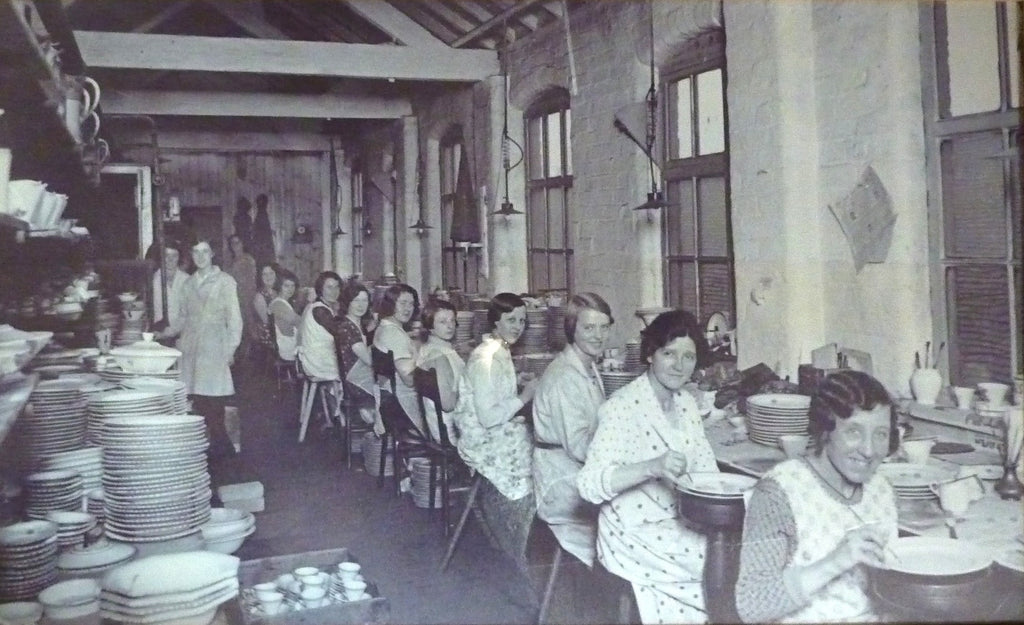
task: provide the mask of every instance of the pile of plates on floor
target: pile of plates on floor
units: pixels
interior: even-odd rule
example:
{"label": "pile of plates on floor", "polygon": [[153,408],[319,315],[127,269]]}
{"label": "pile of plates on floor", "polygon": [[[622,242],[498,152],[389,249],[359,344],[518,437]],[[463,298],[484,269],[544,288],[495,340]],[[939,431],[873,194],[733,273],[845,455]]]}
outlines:
{"label": "pile of plates on floor", "polygon": [[69,577],[87,577],[96,578],[101,577],[103,573],[132,559],[137,551],[135,547],[131,545],[109,541],[102,538],[87,546],[80,545],[67,550],[60,554],[57,560],[57,566],[58,572]]}
{"label": "pile of plates on floor", "polygon": [[58,525],[47,521],[35,520],[17,523],[0,528],[0,602],[35,598],[38,593],[56,581],[58,550],[57,537]]}
{"label": "pile of plates on floor", "polygon": [[15,423],[18,454],[25,467],[32,467],[43,457],[51,454],[78,449],[85,443],[87,418],[85,397],[80,388],[80,382],[57,379],[39,382],[29,397],[29,402],[23,410],[21,416]]}
{"label": "pile of plates on floor", "polygon": [[565,310],[564,306],[555,306],[549,305],[547,309],[548,347],[553,351],[561,351],[566,345],[567,341],[565,333],[564,324]]}
{"label": "pile of plates on floor", "polygon": [[155,555],[138,559],[114,568],[103,577],[100,599],[100,613],[102,618],[112,622],[133,624],[158,623],[181,625],[205,625],[213,621],[221,604],[237,596],[239,591],[238,571],[239,559],[230,555],[200,551]]}
{"label": "pile of plates on floor", "polygon": [[632,371],[607,371],[601,370],[600,374],[606,397],[628,384],[641,375],[641,373]]}
{"label": "pile of plates on floor", "polygon": [[87,493],[92,490],[101,487],[103,470],[102,463],[102,449],[94,446],[87,446],[79,449],[52,454],[41,458],[36,466],[43,471],[70,471],[78,473],[82,478],[83,491]]}
{"label": "pile of plates on floor", "polygon": [[96,517],[86,512],[76,511],[61,511],[51,511],[47,513],[45,519],[58,525],[57,541],[59,549],[66,549],[85,544],[85,535],[97,525]]}
{"label": "pile of plates on floor", "polygon": [[[412,496],[415,505],[420,508],[430,508],[430,461],[426,458],[413,458],[409,460],[412,488]],[[434,508],[440,508],[442,504],[442,491],[440,485],[440,467],[437,468],[436,474]]]}
{"label": "pile of plates on floor", "polygon": [[212,494],[205,452],[208,445],[203,417],[192,415],[151,415],[107,418],[98,430],[98,441],[103,449],[104,473],[103,477],[105,532],[110,538],[127,542],[149,542],[170,540],[193,534],[210,519],[210,498]]}
{"label": "pile of plates on floor", "polygon": [[644,370],[645,366],[641,360],[641,342],[638,340],[631,340],[626,343],[624,347],[623,360],[623,367],[625,371],[639,372]]}
{"label": "pile of plates on floor", "polygon": [[139,390],[126,389],[93,393],[88,396],[88,439],[95,444],[99,442],[98,435],[104,423],[109,419],[124,416],[149,416],[174,414],[176,404],[175,391],[169,389],[143,391]]}
{"label": "pile of plates on floor", "polygon": [[[363,438],[363,443],[362,450],[364,461],[364,466],[367,473],[372,476],[379,476],[380,472],[380,465],[382,441],[372,431],[366,433]],[[384,476],[394,476],[393,456],[387,455],[385,462]]]}
{"label": "pile of plates on floor", "polygon": [[879,465],[878,472],[889,480],[898,498],[910,500],[931,500],[939,498],[931,489],[932,484],[948,480],[956,477],[956,472],[935,465],[900,463],[892,462]]}
{"label": "pile of plates on floor", "polygon": [[752,395],[746,399],[747,428],[749,439],[757,443],[774,447],[778,447],[778,437],[785,434],[806,434],[809,420],[808,415],[811,397],[805,395],[774,393]]}
{"label": "pile of plates on floor", "polygon": [[27,492],[25,511],[27,516],[34,519],[45,519],[48,512],[58,510],[78,511],[82,510],[83,494],[83,478],[76,472],[63,470],[61,471],[46,471],[29,474],[24,480]]}

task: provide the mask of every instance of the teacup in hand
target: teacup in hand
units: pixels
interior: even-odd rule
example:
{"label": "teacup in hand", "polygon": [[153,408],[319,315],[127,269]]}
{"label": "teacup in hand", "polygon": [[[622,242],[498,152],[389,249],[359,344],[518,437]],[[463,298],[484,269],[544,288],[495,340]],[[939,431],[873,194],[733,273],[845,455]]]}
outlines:
{"label": "teacup in hand", "polygon": [[801,435],[793,434],[779,435],[779,444],[782,449],[788,458],[795,458],[804,455],[809,441],[809,436],[805,434]]}

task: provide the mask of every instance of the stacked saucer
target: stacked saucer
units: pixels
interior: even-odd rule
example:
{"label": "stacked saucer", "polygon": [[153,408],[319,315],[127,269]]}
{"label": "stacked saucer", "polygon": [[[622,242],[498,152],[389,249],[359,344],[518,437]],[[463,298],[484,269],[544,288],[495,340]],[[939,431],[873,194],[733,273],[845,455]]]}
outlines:
{"label": "stacked saucer", "polygon": [[531,373],[537,378],[541,377],[548,366],[555,357],[555,354],[545,353],[531,353],[512,357],[515,368],[518,373]]}
{"label": "stacked saucer", "polygon": [[459,310],[456,314],[457,325],[453,343],[457,344],[464,343],[470,343],[473,339],[473,333],[474,311],[465,311]]}
{"label": "stacked saucer", "polygon": [[634,371],[605,371],[601,370],[600,374],[606,397],[609,397],[613,393],[631,382],[642,374]]}
{"label": "stacked saucer", "polygon": [[25,483],[27,492],[26,503],[26,515],[34,519],[44,519],[49,511],[78,511],[82,510],[83,494],[83,478],[76,472],[64,470],[60,471],[46,471],[34,473],[25,477]]}
{"label": "stacked saucer", "polygon": [[124,416],[149,416],[175,414],[175,390],[163,389],[159,391],[115,390],[90,394],[88,400],[88,437],[91,443],[98,443],[98,437],[104,423],[109,419]]}
{"label": "stacked saucer", "polygon": [[[430,508],[430,461],[426,458],[413,458],[409,460],[411,478],[413,503],[420,508]],[[440,508],[442,504],[442,496],[440,484],[440,466],[435,479],[435,489],[434,508]]]}
{"label": "stacked saucer", "polygon": [[471,301],[471,306],[473,313],[473,338],[476,343],[481,342],[483,335],[490,333],[493,327],[488,320],[488,308],[490,305],[490,301],[486,299],[475,299]]}
{"label": "stacked saucer", "polygon": [[641,359],[641,342],[638,340],[631,340],[626,343],[624,347],[623,362],[624,370],[638,372],[642,371],[646,368]]}
{"label": "stacked saucer", "polygon": [[136,548],[130,545],[100,539],[88,546],[76,546],[60,554],[57,560],[57,568],[60,573],[70,577],[86,577],[97,578],[107,571],[132,559],[136,553]]}
{"label": "stacked saucer", "polygon": [[85,492],[101,487],[103,470],[102,463],[102,449],[94,446],[87,446],[79,449],[51,454],[40,459],[37,466],[42,471],[70,471],[78,473],[82,478],[83,482],[82,486]]}
{"label": "stacked saucer", "polygon": [[176,379],[150,377],[149,375],[125,379],[120,382],[121,386],[129,389],[147,392],[159,393],[163,395],[171,392],[173,399],[173,407],[170,414],[188,414],[188,404],[186,388],[184,383]]}
{"label": "stacked saucer", "polygon": [[93,515],[86,512],[76,511],[62,511],[51,511],[47,513],[45,519],[58,525],[57,541],[59,549],[63,550],[85,544],[85,535],[97,525],[97,520]]}
{"label": "stacked saucer", "polygon": [[109,418],[103,422],[98,433],[99,442],[103,448],[104,473],[103,477],[105,532],[110,538],[131,543],[163,541],[191,535],[210,518],[210,498],[212,494],[205,452],[208,446],[203,417],[192,415],[148,415]]}
{"label": "stacked saucer", "polygon": [[86,491],[86,512],[94,515],[98,522],[103,522],[105,518],[104,511],[104,491],[101,487]]}
{"label": "stacked saucer", "polygon": [[567,342],[564,327],[565,307],[560,305],[548,305],[547,312],[547,320],[548,336],[547,341],[549,349],[556,352],[560,351],[565,347]]}
{"label": "stacked saucer", "polygon": [[[381,439],[376,436],[373,432],[367,432],[364,436],[362,450],[364,461],[364,466],[367,473],[372,476],[378,476],[380,472],[381,444]],[[385,459],[384,476],[394,476],[393,456],[389,454]]]}
{"label": "stacked saucer", "polygon": [[931,489],[932,484],[948,480],[956,476],[956,471],[951,471],[935,465],[900,463],[892,462],[879,465],[878,472],[889,480],[898,498],[908,500],[934,500],[939,497]]}
{"label": "stacked saucer", "polygon": [[754,442],[773,447],[779,446],[778,437],[785,434],[806,434],[809,420],[808,416],[810,397],[805,395],[772,393],[749,396],[746,400],[747,427],[749,439]]}
{"label": "stacked saucer", "polygon": [[536,354],[548,351],[548,325],[546,308],[528,308],[526,312],[527,316],[527,325],[519,339],[511,348],[512,352],[518,354]]}
{"label": "stacked saucer", "polygon": [[[104,381],[119,383],[123,381],[142,377],[140,374],[124,371],[117,365],[100,370],[99,374]],[[147,378],[152,378],[176,380],[180,380],[180,371],[177,369],[172,369],[159,373],[148,373],[143,376]]]}
{"label": "stacked saucer", "polygon": [[206,624],[214,620],[219,605],[239,595],[239,583],[237,575],[239,559],[230,555],[200,551],[155,555],[134,560],[108,571],[103,578],[100,599],[100,615],[106,620],[123,623]]}
{"label": "stacked saucer", "polygon": [[87,418],[85,398],[80,389],[82,382],[58,379],[39,382],[31,394],[27,405],[15,425],[21,459],[29,467],[34,466],[43,456],[76,449],[82,446],[85,439]]}
{"label": "stacked saucer", "polygon": [[0,528],[0,602],[34,598],[42,590],[55,582],[57,578],[57,561],[58,553],[57,536],[58,526],[52,522],[40,520],[33,520],[14,524]]}

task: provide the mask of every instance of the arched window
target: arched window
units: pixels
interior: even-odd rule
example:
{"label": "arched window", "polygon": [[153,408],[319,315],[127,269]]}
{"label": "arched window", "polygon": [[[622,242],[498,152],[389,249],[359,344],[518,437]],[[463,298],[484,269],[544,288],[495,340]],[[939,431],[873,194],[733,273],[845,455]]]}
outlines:
{"label": "arched window", "polygon": [[734,326],[736,318],[734,261],[729,206],[729,160],[726,103],[725,32],[714,29],[694,37],[661,71],[661,99],[664,103],[665,165],[662,172],[670,206],[664,211],[663,246],[665,253],[665,298],[669,305],[682,307],[695,313],[702,322],[715,312],[725,312]]}
{"label": "arched window", "polygon": [[527,233],[529,284],[530,292],[537,293],[550,290],[563,290],[571,292],[573,288],[573,250],[569,235],[572,218],[570,211],[570,198],[573,179],[571,165],[571,122],[569,93],[562,88],[544,94],[527,109],[525,117],[526,129],[527,213]]}
{"label": "arched window", "polygon": [[439,165],[441,202],[442,283],[447,288],[458,287],[465,293],[479,293],[479,267],[481,247],[479,242],[454,241],[453,237],[456,201],[458,190],[459,167],[463,160],[464,141],[461,126],[453,126],[442,138],[440,145]]}

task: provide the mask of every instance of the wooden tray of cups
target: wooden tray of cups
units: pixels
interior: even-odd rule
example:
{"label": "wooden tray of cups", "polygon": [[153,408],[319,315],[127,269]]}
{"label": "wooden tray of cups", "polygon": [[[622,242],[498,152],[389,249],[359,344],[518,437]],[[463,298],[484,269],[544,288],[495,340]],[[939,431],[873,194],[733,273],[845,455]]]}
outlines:
{"label": "wooden tray of cups", "polygon": [[[323,607],[286,612],[270,616],[245,610],[241,596],[222,606],[228,625],[353,625],[363,623],[388,623],[390,615],[390,605],[387,599],[378,595],[377,586],[368,580],[366,591],[372,597],[368,599],[330,604]],[[240,562],[238,577],[241,589],[248,589],[258,583],[273,581],[279,576],[301,566],[313,566],[327,572],[335,570],[338,562],[359,560],[350,555],[347,548],[339,548],[278,556]]]}

